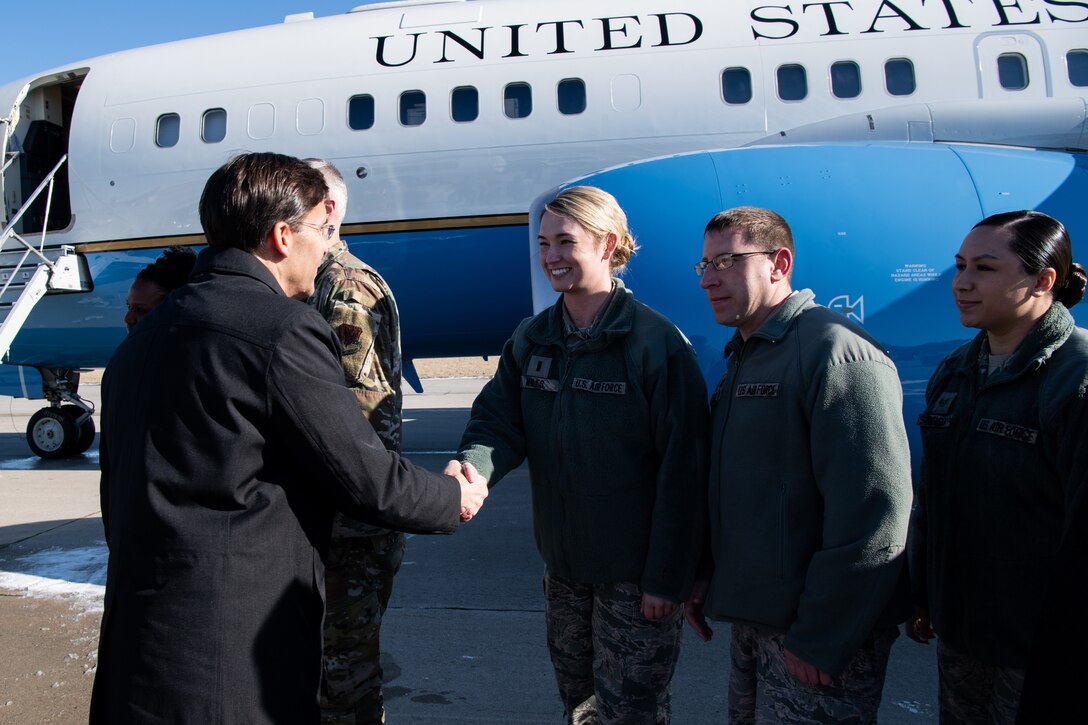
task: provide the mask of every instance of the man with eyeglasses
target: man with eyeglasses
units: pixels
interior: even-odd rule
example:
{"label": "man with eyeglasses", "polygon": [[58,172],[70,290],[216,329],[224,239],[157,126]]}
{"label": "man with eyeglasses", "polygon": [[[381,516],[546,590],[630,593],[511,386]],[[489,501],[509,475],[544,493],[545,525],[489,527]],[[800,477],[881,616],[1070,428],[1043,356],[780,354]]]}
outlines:
{"label": "man with eyeglasses", "polygon": [[147,314],[121,344],[107,368],[102,388],[101,506],[109,559],[98,661],[90,712],[91,725],[138,722],[215,723],[318,723],[325,556],[335,508],[371,523],[422,533],[452,533],[464,511],[477,512],[487,488],[420,469],[385,449],[359,410],[355,396],[345,387],[337,340],[327,323],[305,301],[313,291],[316,270],[329,244],[332,210],[323,176],[299,159],[272,153],[239,154],[210,176],[198,206],[208,245],[196,261],[190,280]]}
{"label": "man with eyeglasses", "polygon": [[[338,513],[334,519],[332,538],[326,564],[326,603],[322,721],[329,724],[370,725],[385,722],[382,688],[383,672],[380,663],[380,626],[392,592],[393,581],[405,553],[405,535]],[[400,453],[402,438],[402,367],[399,313],[391,288],[377,271],[351,254],[339,234],[348,204],[347,188],[341,173],[327,161],[307,158],[306,163],[324,175],[332,205],[330,220],[333,242],[321,261],[310,302],[331,326],[341,345],[340,359],[346,382],[385,448]]]}
{"label": "man with eyeglasses", "polygon": [[902,392],[894,365],[876,341],[853,322],[813,302],[812,290],[792,290],[794,243],[789,226],[776,212],[752,207],[739,207],[719,213],[705,226],[703,258],[695,267],[717,322],[736,330],[726,349],[727,369],[712,398],[710,489],[710,538],[704,569],[686,609],[686,619],[703,640],[712,634],[705,617],[732,623],[729,721],[733,723],[875,723],[890,648],[909,612],[909,600],[899,591],[912,493],[908,447],[901,410]]}

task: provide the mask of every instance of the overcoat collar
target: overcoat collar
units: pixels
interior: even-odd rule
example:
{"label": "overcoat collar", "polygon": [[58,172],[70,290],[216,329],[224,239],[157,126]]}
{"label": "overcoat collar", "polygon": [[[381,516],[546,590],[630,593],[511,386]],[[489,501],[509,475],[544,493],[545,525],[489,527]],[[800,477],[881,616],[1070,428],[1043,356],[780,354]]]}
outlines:
{"label": "overcoat collar", "polygon": [[203,275],[212,274],[239,275],[253,278],[268,286],[274,293],[286,296],[278,282],[268,269],[252,254],[235,247],[209,246],[199,253],[191,275],[194,280]]}

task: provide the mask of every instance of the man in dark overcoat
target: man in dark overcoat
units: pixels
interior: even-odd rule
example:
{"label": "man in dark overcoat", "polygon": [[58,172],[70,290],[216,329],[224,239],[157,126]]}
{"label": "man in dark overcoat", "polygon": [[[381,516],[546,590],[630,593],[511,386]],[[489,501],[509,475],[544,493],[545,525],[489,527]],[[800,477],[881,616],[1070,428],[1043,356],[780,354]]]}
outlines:
{"label": "man in dark overcoat", "polygon": [[91,724],[156,723],[317,723],[321,669],[325,552],[335,507],[370,523],[420,533],[451,533],[483,503],[486,487],[420,469],[383,447],[344,382],[337,342],[328,324],[305,301],[330,238],[330,209],[323,175],[296,158],[267,153],[239,155],[211,175],[199,203],[200,218],[209,246],[200,254],[190,280],[143,319],[115,353],[104,378],[101,453],[102,515],[110,553],[99,654],[90,715]]}

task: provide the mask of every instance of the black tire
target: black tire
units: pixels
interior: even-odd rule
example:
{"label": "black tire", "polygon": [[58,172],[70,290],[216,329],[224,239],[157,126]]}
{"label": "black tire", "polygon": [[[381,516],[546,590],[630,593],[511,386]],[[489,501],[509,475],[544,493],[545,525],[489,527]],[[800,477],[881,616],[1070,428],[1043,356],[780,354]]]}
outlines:
{"label": "black tire", "polygon": [[[92,416],[88,416],[86,420],[79,426],[79,438],[77,444],[69,455],[78,455],[83,453],[89,449],[94,441],[96,430]],[[65,404],[61,406],[61,410],[70,416],[74,421],[84,414],[84,409],[77,405],[71,404]]]}
{"label": "black tire", "polygon": [[70,415],[55,408],[43,408],[33,415],[27,427],[26,437],[29,445],[34,454],[44,459],[56,459],[70,456],[79,441],[79,431],[74,420]]}

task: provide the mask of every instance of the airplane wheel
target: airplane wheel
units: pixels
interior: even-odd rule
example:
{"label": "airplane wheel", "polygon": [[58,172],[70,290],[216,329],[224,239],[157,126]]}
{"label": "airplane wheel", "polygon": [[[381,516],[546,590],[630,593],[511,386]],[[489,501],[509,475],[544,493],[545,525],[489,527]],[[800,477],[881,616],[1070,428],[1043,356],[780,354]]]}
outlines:
{"label": "airplane wheel", "polygon": [[[88,450],[93,443],[96,431],[95,425],[92,417],[88,416],[86,420],[79,426],[79,436],[77,444],[69,455],[78,455],[83,453]],[[73,422],[85,412],[80,406],[72,404],[66,404],[61,406],[61,410],[72,418]]]}
{"label": "airplane wheel", "polygon": [[44,459],[55,459],[69,456],[78,444],[80,433],[72,417],[66,413],[54,408],[43,408],[33,415],[28,425],[26,435],[29,446],[34,453]]}

